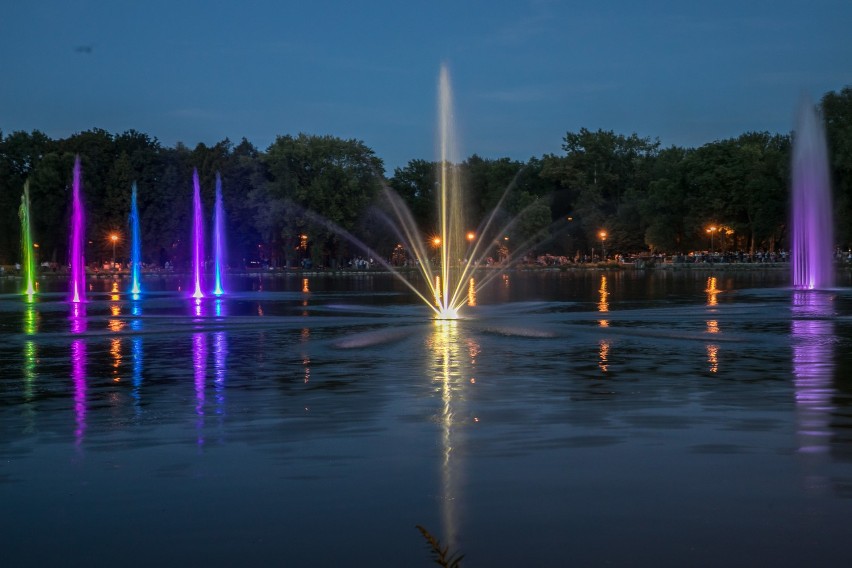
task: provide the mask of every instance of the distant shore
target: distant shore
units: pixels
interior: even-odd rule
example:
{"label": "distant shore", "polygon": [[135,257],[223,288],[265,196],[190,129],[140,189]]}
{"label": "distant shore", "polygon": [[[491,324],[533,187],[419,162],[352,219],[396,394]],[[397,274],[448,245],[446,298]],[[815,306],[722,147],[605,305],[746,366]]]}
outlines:
{"label": "distant shore", "polygon": [[[561,272],[610,271],[634,271],[638,270],[661,271],[720,271],[724,272],[757,271],[768,271],[777,272],[790,270],[790,262],[760,263],[733,263],[711,262],[642,264],[642,263],[618,263],[614,262],[583,263],[554,266],[522,265],[507,267],[495,266],[478,268],[477,271],[533,272]],[[389,274],[392,272],[382,266],[367,269],[335,268],[306,269],[300,268],[288,268],[233,270],[228,272],[228,277],[280,277],[297,276]],[[125,279],[130,275],[128,270],[87,271],[87,278],[102,279]],[[189,272],[158,270],[142,270],[142,278],[167,278],[188,276]],[[69,275],[67,270],[45,270],[38,273],[38,279],[65,279]],[[23,278],[13,266],[3,266],[0,278],[9,279],[19,279]],[[419,268],[411,267],[400,267],[393,271],[404,274],[420,274]],[[836,265],[839,271],[852,271],[852,264]]]}

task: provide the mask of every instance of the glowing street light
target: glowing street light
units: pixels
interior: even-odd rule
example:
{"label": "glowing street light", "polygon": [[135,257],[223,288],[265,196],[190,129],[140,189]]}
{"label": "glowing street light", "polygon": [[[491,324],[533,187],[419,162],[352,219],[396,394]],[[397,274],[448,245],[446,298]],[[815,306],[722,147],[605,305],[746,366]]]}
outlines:
{"label": "glowing street light", "polygon": [[469,231],[466,236],[466,237],[469,242],[473,242],[475,240],[476,236],[475,232],[471,231]]}
{"label": "glowing street light", "polygon": [[605,262],[606,259],[606,244],[607,232],[603,230],[601,230],[598,235],[601,240],[602,246],[602,257]]}
{"label": "glowing street light", "polygon": [[441,242],[441,238],[437,236],[436,236],[432,239],[432,243],[436,248],[440,246],[442,241]]}
{"label": "glowing street light", "polygon": [[712,226],[705,230],[710,235],[711,241],[710,253],[712,254],[713,250],[713,241],[714,233],[719,230],[716,226]]}
{"label": "glowing street light", "polygon": [[114,233],[110,235],[110,239],[112,242],[112,267],[115,268],[116,246],[116,244],[119,238],[117,234]]}

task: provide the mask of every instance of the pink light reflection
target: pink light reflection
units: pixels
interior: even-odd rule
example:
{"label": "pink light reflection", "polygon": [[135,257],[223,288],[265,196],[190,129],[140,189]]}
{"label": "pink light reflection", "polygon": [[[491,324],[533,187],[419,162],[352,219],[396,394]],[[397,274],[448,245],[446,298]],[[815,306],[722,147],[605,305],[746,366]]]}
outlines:
{"label": "pink light reflection", "polygon": [[74,390],[75,436],[75,444],[79,447],[83,440],[86,429],[86,416],[87,412],[86,395],[87,390],[86,377],[86,342],[80,338],[71,342],[71,372]]}

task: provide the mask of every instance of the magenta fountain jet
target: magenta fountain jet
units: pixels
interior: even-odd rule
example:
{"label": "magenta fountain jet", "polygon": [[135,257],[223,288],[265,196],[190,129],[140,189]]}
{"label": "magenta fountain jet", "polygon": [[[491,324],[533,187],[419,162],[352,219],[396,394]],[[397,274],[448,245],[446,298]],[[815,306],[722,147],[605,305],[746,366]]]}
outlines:
{"label": "magenta fountain jet", "polygon": [[81,197],[82,180],[80,155],[76,156],[73,172],[73,194],[70,243],[70,262],[71,270],[70,293],[70,301],[74,303],[81,303],[86,301],[85,292],[84,231],[84,214]]}
{"label": "magenta fountain jet", "polygon": [[791,238],[792,239],[791,256],[793,283],[795,289],[804,290],[832,288],[835,281],[835,270],[833,262],[833,230],[832,203],[825,135],[819,115],[810,101],[804,100],[801,105],[794,135],[792,166]]}
{"label": "magenta fountain jet", "polygon": [[202,290],[202,275],[204,254],[203,216],[200,192],[200,183],[197,169],[194,169],[193,174],[194,196],[193,202],[194,206],[193,258],[194,288],[193,298],[200,299],[204,297]]}

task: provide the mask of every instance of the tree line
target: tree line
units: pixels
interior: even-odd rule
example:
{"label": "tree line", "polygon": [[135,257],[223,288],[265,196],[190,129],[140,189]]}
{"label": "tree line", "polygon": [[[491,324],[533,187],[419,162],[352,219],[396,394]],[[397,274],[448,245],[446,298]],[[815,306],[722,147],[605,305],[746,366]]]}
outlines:
{"label": "tree line", "polygon": [[[131,184],[138,182],[143,258],[151,264],[168,259],[178,267],[189,260],[193,168],[199,172],[206,211],[212,211],[215,174],[221,173],[230,265],[262,259],[280,267],[310,256],[317,265],[334,265],[362,252],[356,241],[389,259],[399,239],[386,223],[388,188],[402,197],[423,237],[437,231],[436,195],[440,180],[437,162],[415,158],[386,178],[382,160],[363,141],[305,134],[279,136],[263,151],[244,139],[236,144],[227,139],[212,145],[165,147],[149,135],[133,130],[118,134],[93,129],[55,140],[38,131],[0,133],[0,265],[19,262],[21,241],[18,214],[23,184],[30,181],[31,222],[40,262],[66,263],[72,167],[76,155],[82,159],[85,209],[87,213],[87,260],[108,259],[112,249],[111,234],[123,235],[119,257],[126,257]],[[714,227],[715,249],[752,251],[787,249],[791,135],[754,131],[694,148],[662,147],[658,139],[583,128],[565,135],[561,152],[521,161],[507,158],[487,159],[474,155],[451,167],[463,186],[468,227],[475,230],[496,210],[496,226],[505,224],[508,243],[534,242],[533,252],[570,256],[586,253],[600,243],[600,231],[607,231],[607,249],[613,253],[661,252],[678,253],[709,248],[709,227]],[[852,87],[825,94],[818,105],[826,126],[834,190],[837,245],[846,249],[852,236]]]}

